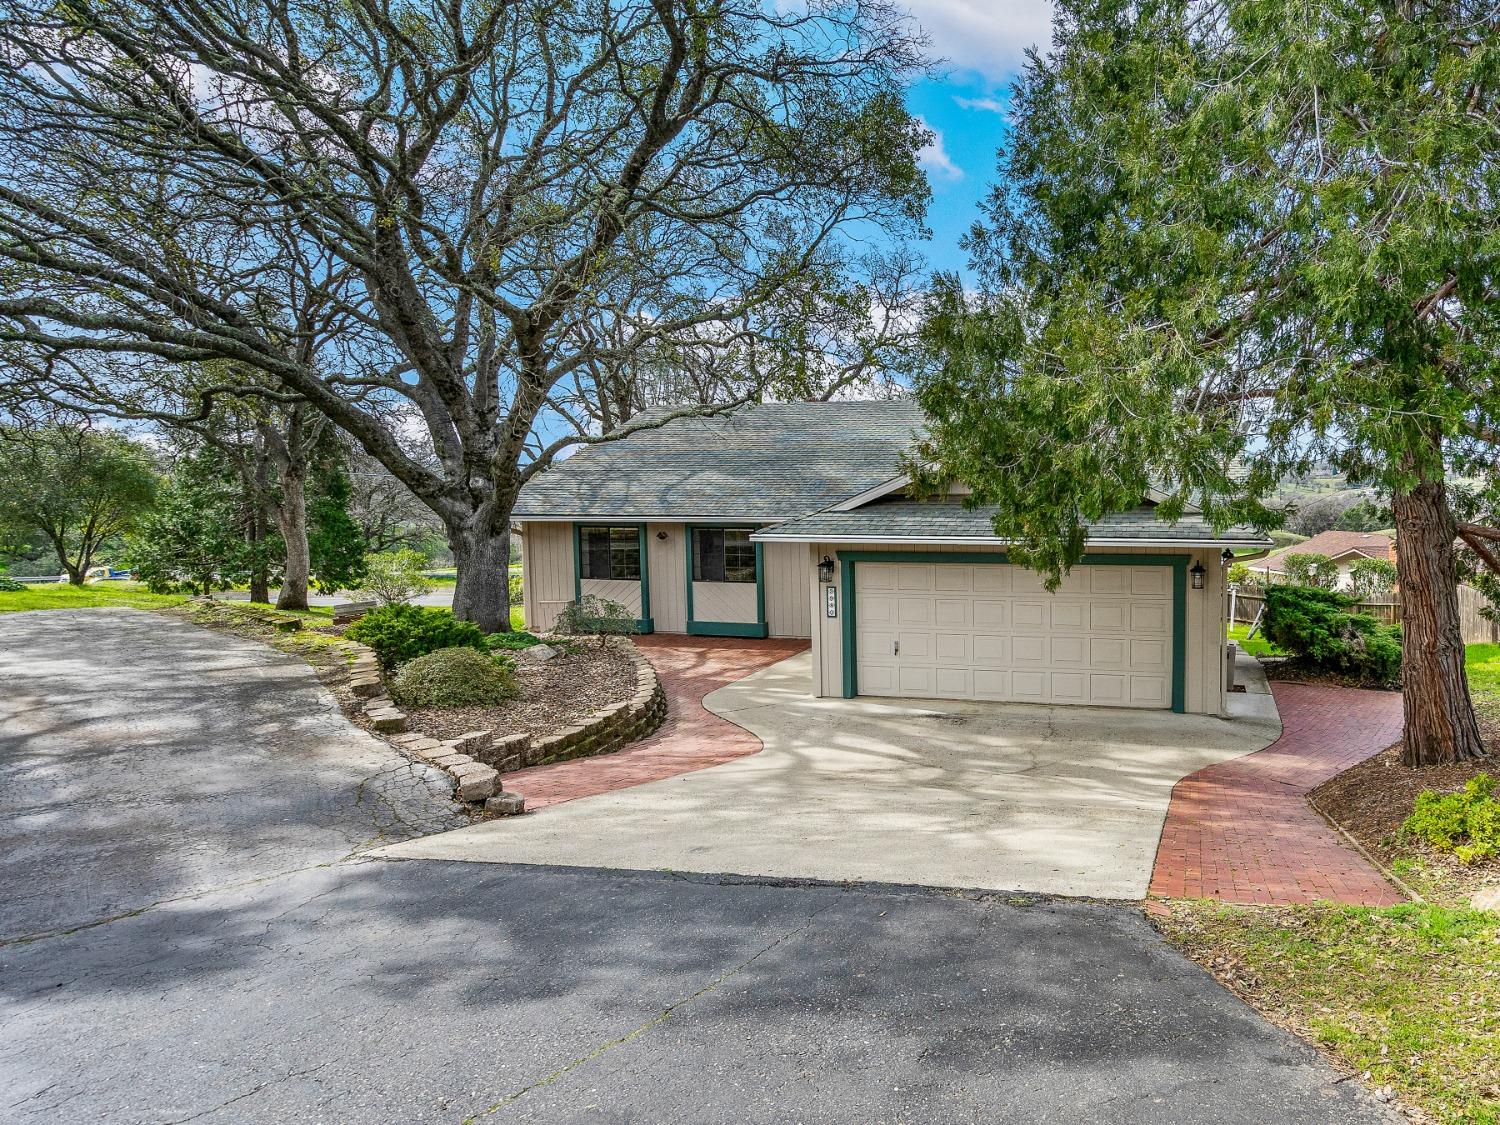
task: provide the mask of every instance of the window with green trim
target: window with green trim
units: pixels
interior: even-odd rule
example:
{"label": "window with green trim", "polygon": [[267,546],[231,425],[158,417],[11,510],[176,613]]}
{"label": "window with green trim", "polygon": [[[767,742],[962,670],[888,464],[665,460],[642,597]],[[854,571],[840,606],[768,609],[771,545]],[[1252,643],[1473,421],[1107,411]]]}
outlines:
{"label": "window with green trim", "polygon": [[623,580],[639,580],[641,576],[640,534],[636,527],[583,527],[579,529],[580,543],[580,576],[584,579]]}
{"label": "window with green trim", "polygon": [[750,540],[753,528],[694,528],[693,533],[693,581],[701,582],[755,583],[756,579],[755,545]]}

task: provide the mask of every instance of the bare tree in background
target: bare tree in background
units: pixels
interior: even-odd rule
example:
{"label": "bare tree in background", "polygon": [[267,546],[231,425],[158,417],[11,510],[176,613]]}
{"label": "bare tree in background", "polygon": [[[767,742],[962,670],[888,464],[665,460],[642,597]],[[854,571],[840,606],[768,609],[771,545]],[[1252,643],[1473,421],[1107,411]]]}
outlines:
{"label": "bare tree in background", "polygon": [[[916,229],[928,196],[915,156],[928,135],[904,108],[899,87],[922,69],[921,38],[889,0],[783,6],[752,0],[351,1],[335,5],[304,0],[15,0],[0,23],[0,339],[27,347],[43,365],[81,353],[122,374],[160,363],[229,363],[251,368],[344,429],[441,519],[459,571],[454,611],[488,629],[506,628],[508,524],[519,487],[570,445],[628,434],[631,422],[608,430],[579,408],[600,365],[616,371],[637,356],[734,341],[736,400],[808,392],[797,314],[809,296],[859,293],[863,268],[845,233]],[[319,328],[309,333],[289,314],[302,299],[318,304]],[[420,436],[389,423],[400,402],[422,419]]]}

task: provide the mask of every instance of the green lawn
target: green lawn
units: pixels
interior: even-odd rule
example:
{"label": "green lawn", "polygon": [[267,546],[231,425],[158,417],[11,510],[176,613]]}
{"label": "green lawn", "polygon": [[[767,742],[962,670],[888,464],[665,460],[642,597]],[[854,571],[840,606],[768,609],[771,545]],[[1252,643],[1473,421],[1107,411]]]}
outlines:
{"label": "green lawn", "polygon": [[1232,623],[1228,631],[1228,639],[1238,645],[1240,650],[1253,656],[1278,655],[1280,651],[1264,639],[1263,635],[1259,633],[1253,638],[1247,637],[1250,626],[1243,623]]}
{"label": "green lawn", "polygon": [[183,595],[158,595],[150,593],[142,584],[131,582],[109,582],[81,586],[59,583],[28,585],[24,590],[12,592],[0,591],[0,613],[47,609],[62,609],[119,606],[147,609],[164,608],[184,604],[188,599]]}
{"label": "green lawn", "polygon": [[1158,922],[1168,936],[1266,1014],[1334,1052],[1356,1073],[1369,1073],[1374,1086],[1390,1085],[1399,1098],[1440,1123],[1490,1125],[1500,1122],[1500,938],[1500,919],[1495,914],[1422,905],[1378,909],[1322,906],[1270,909],[1197,902],[1172,904],[1170,916]]}

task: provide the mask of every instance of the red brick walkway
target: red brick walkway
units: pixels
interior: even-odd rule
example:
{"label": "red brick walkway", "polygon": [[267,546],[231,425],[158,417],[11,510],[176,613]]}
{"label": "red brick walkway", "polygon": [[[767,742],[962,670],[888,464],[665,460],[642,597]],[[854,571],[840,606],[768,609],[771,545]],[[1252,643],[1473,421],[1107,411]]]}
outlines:
{"label": "red brick walkway", "polygon": [[1399,739],[1403,717],[1400,694],[1307,684],[1275,683],[1272,690],[1285,728],[1280,739],[1262,751],[1197,771],[1175,786],[1157,855],[1150,892],[1154,896],[1216,899],[1239,903],[1288,904],[1323,900],[1381,906],[1405,900],[1381,875],[1307,804],[1306,794],[1327,779],[1381,751]]}
{"label": "red brick walkway", "polygon": [[649,635],[635,638],[635,642],[657,670],[668,700],[667,717],[656,733],[616,753],[523,769],[503,776],[504,789],[524,795],[529,811],[707,768],[758,752],[762,744],[758,738],[705,710],[700,701],[710,692],[808,648],[809,641]]}

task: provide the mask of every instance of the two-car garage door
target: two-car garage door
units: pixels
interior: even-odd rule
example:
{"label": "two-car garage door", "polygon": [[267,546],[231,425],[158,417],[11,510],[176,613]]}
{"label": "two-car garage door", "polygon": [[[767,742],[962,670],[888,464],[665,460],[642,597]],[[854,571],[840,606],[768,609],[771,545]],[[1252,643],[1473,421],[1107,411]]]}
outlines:
{"label": "two-car garage door", "polygon": [[1047,593],[1036,573],[1007,564],[858,563],[855,611],[857,690],[860,695],[1055,703],[1153,708],[1168,708],[1172,701],[1172,571],[1169,566],[1076,566],[1056,593]]}

